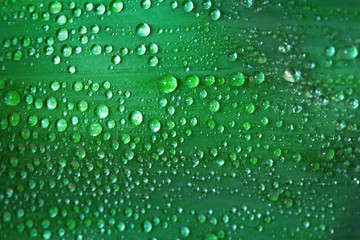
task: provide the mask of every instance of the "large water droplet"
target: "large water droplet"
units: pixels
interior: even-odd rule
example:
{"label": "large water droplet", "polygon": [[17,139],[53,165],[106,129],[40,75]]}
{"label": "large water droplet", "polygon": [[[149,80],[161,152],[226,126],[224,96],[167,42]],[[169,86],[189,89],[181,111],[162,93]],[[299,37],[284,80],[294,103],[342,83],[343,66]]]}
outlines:
{"label": "large water droplet", "polygon": [[99,135],[100,133],[101,135],[102,130],[102,126],[98,123],[96,122],[94,122],[90,124],[87,129],[88,133],[92,136],[94,136],[94,137]]}
{"label": "large water droplet", "polygon": [[178,83],[177,84],[177,79],[174,77],[169,75],[162,78],[158,81],[158,86],[161,92],[166,93],[170,93],[174,91],[177,87]]}
{"label": "large water droplet", "polygon": [[150,26],[148,24],[144,23],[137,25],[136,30],[137,35],[140,37],[146,37],[150,35],[151,31]]}
{"label": "large water droplet", "polygon": [[6,105],[11,106],[15,106],[19,104],[21,99],[20,95],[17,91],[13,90],[12,90],[8,92],[7,92],[4,98],[5,102]]}
{"label": "large water droplet", "polygon": [[153,132],[158,132],[160,130],[161,126],[161,124],[159,120],[155,119],[151,120],[149,122],[149,129]]}
{"label": "large water droplet", "polygon": [[102,105],[97,106],[95,110],[96,115],[102,119],[107,117],[109,114],[109,109],[106,105],[102,104]]}
{"label": "large water droplet", "polygon": [[143,116],[141,112],[137,111],[133,111],[133,113],[132,111],[129,117],[131,124],[136,125],[134,126],[138,126],[142,123],[143,119]]}

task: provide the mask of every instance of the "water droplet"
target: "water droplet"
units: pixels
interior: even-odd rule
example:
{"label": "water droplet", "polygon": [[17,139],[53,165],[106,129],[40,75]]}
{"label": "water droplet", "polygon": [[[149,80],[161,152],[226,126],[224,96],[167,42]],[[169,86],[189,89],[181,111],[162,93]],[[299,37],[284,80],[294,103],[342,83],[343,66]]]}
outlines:
{"label": "water droplet", "polygon": [[142,0],[140,4],[142,8],[146,10],[147,8],[148,10],[151,6],[151,1],[149,0]]}
{"label": "water droplet", "polygon": [[209,110],[214,113],[215,112],[217,112],[218,111],[220,107],[220,103],[216,100],[212,100],[209,104]]}
{"label": "water droplet", "polygon": [[105,5],[101,3],[100,4],[96,4],[95,7],[95,13],[98,15],[103,15],[105,13],[106,9]]}
{"label": "water droplet", "polygon": [[200,81],[199,77],[195,75],[192,75],[187,77],[183,80],[183,84],[189,88],[194,88],[198,86],[200,82]]}
{"label": "water droplet", "polygon": [[322,149],[321,152],[321,156],[326,160],[330,160],[334,158],[335,154],[335,150],[331,148],[324,148],[326,149]]}
{"label": "water droplet", "polygon": [[66,120],[62,118],[63,119],[59,119],[56,123],[56,127],[59,132],[62,132],[66,130],[67,126],[68,125]]}
{"label": "water droplet", "polygon": [[60,41],[64,41],[68,39],[69,33],[67,29],[65,28],[60,28],[57,32],[57,39]]}
{"label": "water droplet", "polygon": [[264,82],[265,80],[265,74],[263,72],[259,71],[255,71],[253,74],[253,76],[251,76],[251,82],[253,82],[255,84],[260,84]]}
{"label": "water droplet", "polygon": [[151,120],[149,122],[149,129],[153,132],[158,132],[160,130],[161,126],[161,124],[159,120],[155,119]]}
{"label": "water droplet", "polygon": [[174,91],[177,87],[178,83],[177,84],[177,79],[173,76],[172,76],[169,75],[162,78],[158,81],[158,86],[160,91],[164,93],[170,93]]}
{"label": "water droplet", "polygon": [[157,65],[158,65],[159,61],[159,59],[155,56],[151,56],[148,61],[149,66],[154,67]]}
{"label": "water droplet", "polygon": [[81,111],[83,112],[87,110],[88,108],[88,103],[86,101],[82,100],[77,103],[77,108]]}
{"label": "water droplet", "polygon": [[124,222],[119,222],[117,226],[117,229],[121,232],[125,230],[126,226]]}
{"label": "water droplet", "polygon": [[210,19],[214,21],[218,20],[220,18],[221,14],[220,10],[216,8],[215,8],[211,10],[210,9],[209,15]]}
{"label": "water droplet", "polygon": [[295,83],[299,81],[301,78],[301,72],[299,70],[291,68],[292,69],[286,69],[284,72],[284,79],[289,82]]}
{"label": "water droplet", "polygon": [[211,75],[207,76],[202,80],[202,83],[206,86],[212,86],[215,82],[215,77]]}
{"label": "water droplet", "polygon": [[144,23],[137,25],[136,30],[137,35],[140,37],[146,37],[150,35],[151,31],[150,26],[148,24]]}
{"label": "water droplet", "polygon": [[56,22],[60,25],[62,25],[66,24],[67,20],[67,17],[65,15],[61,15],[56,18]]}
{"label": "water droplet", "polygon": [[117,13],[121,12],[124,6],[123,2],[120,0],[114,0],[116,1],[112,1],[110,5],[110,7],[111,11]]}
{"label": "water droplet", "polygon": [[96,122],[91,123],[88,127],[87,130],[90,135],[94,137],[99,135],[100,133],[101,135],[102,130],[102,126],[98,123]]}
{"label": "water droplet", "polygon": [[239,72],[235,74],[228,80],[228,83],[232,86],[237,87],[242,86],[245,82],[245,77],[243,73]]}
{"label": "water droplet", "polygon": [[102,119],[107,117],[109,114],[109,109],[106,105],[102,104],[102,105],[97,106],[95,110],[96,115]]}
{"label": "water droplet", "polygon": [[183,5],[182,5],[185,12],[190,12],[192,11],[194,7],[194,3],[192,1],[188,0],[187,0],[183,2]]}
{"label": "water droplet", "polygon": [[181,236],[186,237],[188,237],[190,233],[190,229],[188,227],[184,226],[183,226],[180,231]]}
{"label": "water droplet", "polygon": [[142,227],[143,227],[144,232],[148,233],[149,232],[152,230],[152,223],[150,221],[146,221],[144,222]]}
{"label": "water droplet", "polygon": [[91,51],[94,55],[98,55],[101,54],[102,50],[102,49],[101,45],[97,44],[96,44],[91,47]]}
{"label": "water droplet", "polygon": [[131,113],[129,117],[131,124],[136,125],[134,126],[138,126],[142,123],[143,119],[143,116],[141,112],[139,111],[135,111],[131,112]]}
{"label": "water droplet", "polygon": [[10,91],[6,93],[4,98],[5,102],[6,105],[11,106],[15,106],[19,104],[21,100],[21,96],[20,95],[17,91],[13,90]]}
{"label": "water droplet", "polygon": [[342,57],[342,58],[346,60],[350,60],[355,59],[358,55],[358,49],[354,46],[346,48],[342,51],[341,55]]}
{"label": "water droplet", "polygon": [[325,51],[326,56],[330,57],[334,56],[334,55],[336,51],[335,47],[331,46],[330,46],[326,48]]}
{"label": "water droplet", "polygon": [[50,13],[55,14],[59,13],[62,9],[62,5],[61,2],[55,1],[57,2],[51,2],[49,5],[49,9]]}
{"label": "water droplet", "polygon": [[116,65],[120,63],[121,61],[121,57],[117,55],[115,56],[113,56],[112,59],[112,63]]}

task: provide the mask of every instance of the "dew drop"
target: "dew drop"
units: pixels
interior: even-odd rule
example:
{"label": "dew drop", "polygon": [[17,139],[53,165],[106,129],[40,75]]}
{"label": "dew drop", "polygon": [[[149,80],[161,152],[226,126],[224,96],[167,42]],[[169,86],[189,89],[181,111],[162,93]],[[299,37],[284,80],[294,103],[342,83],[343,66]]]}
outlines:
{"label": "dew drop", "polygon": [[177,84],[177,79],[173,76],[172,76],[169,75],[162,78],[158,81],[158,86],[160,91],[164,93],[170,93],[174,91],[177,87],[178,83]]}
{"label": "dew drop", "polygon": [[21,96],[20,95],[17,91],[13,90],[10,91],[5,94],[4,100],[6,105],[11,106],[15,106],[19,104],[21,100]]}
{"label": "dew drop", "polygon": [[141,125],[141,124],[143,120],[143,116],[141,112],[139,111],[134,111],[132,112],[131,112],[129,117],[130,121],[131,124],[135,126],[137,126]]}
{"label": "dew drop", "polygon": [[151,31],[150,26],[148,24],[144,23],[137,25],[136,30],[137,35],[140,37],[146,37],[150,35]]}

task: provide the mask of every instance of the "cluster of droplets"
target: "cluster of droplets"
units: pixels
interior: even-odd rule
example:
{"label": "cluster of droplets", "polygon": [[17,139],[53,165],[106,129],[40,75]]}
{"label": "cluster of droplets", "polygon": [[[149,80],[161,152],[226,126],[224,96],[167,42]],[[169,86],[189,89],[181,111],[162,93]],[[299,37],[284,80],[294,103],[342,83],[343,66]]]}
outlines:
{"label": "cluster of droplets", "polygon": [[[41,23],[41,37],[7,36],[3,42],[4,57],[1,61],[5,77],[0,79],[0,106],[4,110],[0,118],[0,176],[4,183],[0,193],[2,205],[0,228],[5,239],[12,232],[33,238],[66,238],[85,239],[90,236],[106,239],[117,235],[121,239],[141,235],[154,240],[165,232],[175,239],[240,239],[248,230],[279,238],[321,238],[334,233],[339,216],[350,214],[349,209],[333,207],[359,198],[345,194],[344,199],[337,199],[335,194],[344,195],[338,184],[346,181],[353,192],[358,192],[360,167],[357,161],[359,156],[358,119],[359,108],[358,79],[355,75],[334,74],[330,71],[323,73],[321,66],[331,71],[333,66],[354,66],[358,60],[358,43],[325,45],[316,53],[307,48],[306,32],[298,34],[296,26],[273,26],[274,22],[264,23],[272,11],[283,11],[282,20],[302,18],[303,14],[293,14],[287,7],[294,6],[301,13],[312,7],[295,2],[274,5],[268,1],[243,0],[239,1],[158,1],[144,0],[135,2],[115,0],[108,3],[84,3],[53,1],[47,4],[31,3],[12,15],[14,22],[22,18]],[[31,69],[44,59],[53,61],[52,70],[65,70],[73,76],[52,74],[39,76]],[[147,16],[165,9],[173,26],[147,17],[125,23],[129,14],[138,12]],[[6,77],[7,70],[24,63],[31,71],[20,82],[15,70]],[[75,25],[96,16],[96,23]],[[291,225],[275,226],[285,219],[292,219]]]}

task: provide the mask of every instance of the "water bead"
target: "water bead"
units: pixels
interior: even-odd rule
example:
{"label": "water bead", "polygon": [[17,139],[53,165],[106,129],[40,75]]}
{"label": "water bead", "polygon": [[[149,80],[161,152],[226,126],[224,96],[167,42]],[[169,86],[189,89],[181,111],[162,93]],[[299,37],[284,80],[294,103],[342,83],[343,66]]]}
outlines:
{"label": "water bead", "polygon": [[157,119],[152,119],[154,120],[150,120],[149,123],[149,129],[153,132],[158,132],[160,130],[161,126],[160,120],[159,122]]}
{"label": "water bead", "polygon": [[242,86],[245,82],[245,75],[243,73],[239,72],[237,73],[236,73],[228,79],[229,86],[230,85],[236,87]]}
{"label": "water bead", "polygon": [[188,237],[190,234],[190,229],[188,227],[184,226],[183,226],[180,231],[181,236],[186,237]]}
{"label": "water bead", "polygon": [[95,44],[91,47],[91,52],[95,55],[99,55],[100,53],[101,55],[102,49],[101,45],[97,44]]}
{"label": "water bead", "polygon": [[31,126],[35,126],[38,122],[38,117],[35,115],[30,115],[28,118],[28,124]]}
{"label": "water bead", "polygon": [[158,53],[159,49],[158,45],[154,43],[150,44],[149,48],[149,52],[152,54],[154,54]]}
{"label": "water bead", "polygon": [[57,39],[60,41],[64,41],[68,39],[69,33],[67,29],[65,28],[60,28],[57,32]]}
{"label": "water bead", "polygon": [[67,21],[67,17],[65,15],[61,15],[56,18],[56,22],[60,25],[64,25]]}
{"label": "water bead", "polygon": [[144,55],[146,51],[146,46],[142,44],[142,45],[137,46],[136,49],[136,53],[139,55]]}
{"label": "water bead", "polygon": [[218,20],[220,18],[221,14],[220,10],[216,8],[211,10],[210,9],[209,15],[210,19],[214,21]]}
{"label": "water bead", "polygon": [[125,230],[126,226],[124,222],[119,222],[117,225],[117,229],[121,232],[123,232]]}
{"label": "water bead", "polygon": [[83,88],[83,83],[80,81],[76,81],[75,83],[74,81],[73,88],[75,91],[81,91]]}
{"label": "water bead", "polygon": [[72,54],[72,47],[69,45],[64,45],[61,50],[63,55],[65,56],[63,57],[70,57]]}
{"label": "water bead", "polygon": [[149,221],[145,221],[143,224],[142,229],[143,227],[144,232],[148,233],[149,232],[152,230],[152,223]]}
{"label": "water bead", "polygon": [[216,100],[212,100],[209,104],[208,106],[210,111],[214,113],[218,111],[220,108],[220,103]]}
{"label": "water bead", "polygon": [[110,5],[110,8],[112,12],[118,13],[122,11],[124,6],[123,2],[120,0],[114,0],[116,1],[112,1]]}
{"label": "water bead", "polygon": [[103,15],[105,13],[106,9],[105,5],[101,3],[100,4],[96,4],[95,7],[95,13],[98,15]]}
{"label": "water bead", "polygon": [[[85,148],[81,146],[77,146],[74,151],[74,155],[79,159],[84,159],[86,157],[86,153],[87,153],[85,149],[83,149]],[[64,162],[64,167],[66,166],[66,162]]]}
{"label": "water bead", "polygon": [[170,93],[174,91],[177,87],[178,83],[177,84],[177,79],[173,76],[169,75],[162,78],[158,81],[158,86],[160,91],[164,93]]}
{"label": "water bead", "polygon": [[205,10],[206,9],[210,9],[212,5],[212,4],[211,0],[203,0],[202,4]]}
{"label": "water bead", "polygon": [[17,50],[13,52],[13,59],[14,61],[18,61],[22,59],[23,55],[22,51],[18,50]]}
{"label": "water bead", "polygon": [[140,4],[142,8],[146,10],[150,8],[151,6],[151,1],[149,0],[142,0]]}
{"label": "water bead", "polygon": [[51,2],[49,5],[49,9],[50,13],[55,14],[59,13],[62,9],[62,3],[57,1],[55,2]]}
{"label": "water bead", "polygon": [[137,126],[141,125],[141,124],[143,120],[143,116],[141,112],[139,111],[135,111],[131,112],[131,113],[129,117],[130,123],[135,126]]}
{"label": "water bead", "polygon": [[66,120],[62,118],[63,119],[59,119],[56,123],[56,127],[59,132],[62,132],[66,130],[68,124]]}
{"label": "water bead", "polygon": [[265,80],[265,74],[263,72],[259,71],[255,71],[251,77],[251,82],[253,82],[255,84],[260,84],[264,82]]}
{"label": "water bead", "polygon": [[94,137],[99,135],[100,133],[101,135],[102,130],[103,130],[101,125],[99,123],[95,122],[91,123],[89,126],[88,124],[87,130],[90,135]]}
{"label": "water bead", "polygon": [[76,223],[75,220],[71,219],[70,219],[66,222],[66,226],[71,230],[75,228],[76,227]]}
{"label": "water bead", "polygon": [[326,160],[330,160],[334,158],[335,154],[335,150],[331,148],[325,148],[327,149],[322,149],[321,152],[321,156]]}
{"label": "water bead", "polygon": [[6,105],[11,106],[15,106],[19,104],[21,100],[21,96],[20,95],[17,91],[13,90],[9,91],[5,94],[4,100]]}
{"label": "water bead", "polygon": [[358,49],[354,46],[346,48],[342,51],[341,56],[342,58],[346,60],[350,60],[355,59],[358,55]]}
{"label": "water bead", "polygon": [[187,77],[183,80],[183,84],[189,88],[194,88],[198,86],[200,82],[200,81],[199,77],[195,75],[192,75]]}
{"label": "water bead", "polygon": [[350,109],[357,109],[359,105],[359,103],[358,99],[350,99],[349,101],[349,105]]}
{"label": "water bead", "polygon": [[173,9],[177,8],[178,6],[178,2],[176,1],[171,1],[170,4],[170,8]]}
{"label": "water bead", "polygon": [[137,25],[136,30],[136,34],[140,37],[146,37],[150,35],[151,31],[150,26],[148,24],[144,23]]}
{"label": "water bead", "polygon": [[100,27],[96,24],[94,25],[93,25],[90,27],[91,31],[91,33],[95,34],[99,33],[100,29]]}
{"label": "water bead", "polygon": [[286,81],[294,83],[298,82],[301,78],[301,72],[299,70],[292,68],[288,69],[287,68],[284,72],[284,78]]}
{"label": "water bead", "polygon": [[96,115],[100,118],[102,119],[107,117],[109,114],[109,109],[106,105],[102,104],[102,105],[97,106],[95,110]]}
{"label": "water bead", "polygon": [[158,65],[159,61],[159,59],[155,56],[151,56],[150,58],[149,56],[148,64],[149,66],[154,67]]}
{"label": "water bead", "polygon": [[48,230],[45,230],[43,234],[43,238],[46,240],[50,239],[52,235],[52,232]]}
{"label": "water bead", "polygon": [[51,207],[49,211],[49,214],[51,218],[53,218],[57,216],[58,212],[58,208],[56,207]]}
{"label": "water bead", "polygon": [[188,0],[184,1],[182,6],[183,6],[184,11],[187,12],[187,13],[192,11],[194,7],[194,3],[192,1]]}
{"label": "water bead", "polygon": [[80,110],[82,112],[86,111],[88,108],[88,103],[86,101],[82,100],[78,102],[77,105],[78,110]]}
{"label": "water bead", "polygon": [[215,82],[215,77],[211,75],[206,76],[204,79],[203,77],[202,83],[206,86],[212,86]]}
{"label": "water bead", "polygon": [[19,114],[17,113],[11,113],[9,116],[9,122],[11,126],[17,126],[20,122],[21,119]]}
{"label": "water bead", "polygon": [[50,97],[48,98],[47,98],[46,102],[48,109],[52,110],[56,108],[57,106],[57,101],[54,97]]}
{"label": "water bead", "polygon": [[325,51],[326,56],[330,57],[334,56],[334,55],[336,51],[335,47],[331,46],[330,46],[326,48]]}
{"label": "water bead", "polygon": [[121,61],[121,57],[117,55],[115,56],[113,56],[112,59],[112,63],[116,65],[120,63]]}

